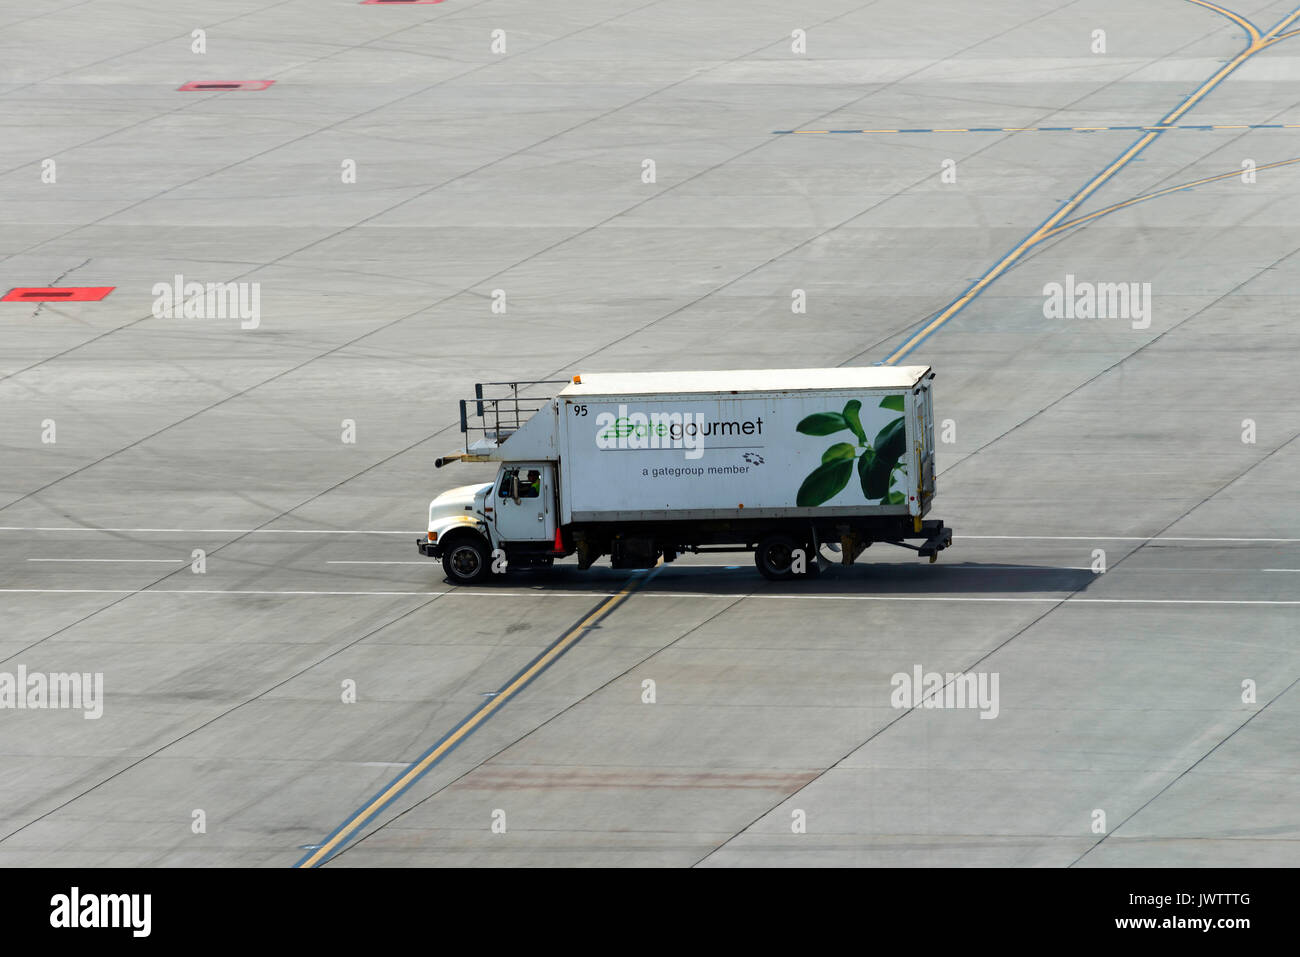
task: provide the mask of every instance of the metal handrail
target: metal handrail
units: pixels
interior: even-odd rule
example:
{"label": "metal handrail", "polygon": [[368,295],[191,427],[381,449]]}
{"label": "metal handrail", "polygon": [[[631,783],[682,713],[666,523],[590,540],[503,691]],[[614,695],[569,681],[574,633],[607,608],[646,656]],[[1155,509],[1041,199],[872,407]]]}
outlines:
{"label": "metal handrail", "polygon": [[[481,433],[484,440],[490,439],[497,445],[523,425],[527,418],[550,402],[553,396],[533,396],[521,394],[521,388],[540,385],[567,384],[569,379],[554,380],[525,380],[509,382],[492,382],[476,383],[474,399],[460,399],[460,427],[465,436],[465,449],[469,452],[472,433]],[[500,395],[485,394],[484,387],[506,387],[509,391]],[[476,424],[473,419],[481,420]]]}

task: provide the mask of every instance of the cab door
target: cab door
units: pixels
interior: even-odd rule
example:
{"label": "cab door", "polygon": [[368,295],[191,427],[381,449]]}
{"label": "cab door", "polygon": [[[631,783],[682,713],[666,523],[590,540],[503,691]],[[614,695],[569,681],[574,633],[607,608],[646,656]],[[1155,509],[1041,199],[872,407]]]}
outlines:
{"label": "cab door", "polygon": [[[493,514],[498,540],[505,542],[549,542],[554,540],[556,528],[554,474],[553,466],[548,463],[511,463],[500,470],[492,496]],[[518,486],[518,502],[514,497],[516,481]]]}

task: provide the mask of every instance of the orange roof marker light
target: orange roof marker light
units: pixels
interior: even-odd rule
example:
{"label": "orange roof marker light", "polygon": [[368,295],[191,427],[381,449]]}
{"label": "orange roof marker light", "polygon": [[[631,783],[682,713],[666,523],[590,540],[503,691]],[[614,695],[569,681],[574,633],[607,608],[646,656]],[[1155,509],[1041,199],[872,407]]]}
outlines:
{"label": "orange roof marker light", "polygon": [[574,375],[572,379],[573,384],[581,384],[581,375]]}

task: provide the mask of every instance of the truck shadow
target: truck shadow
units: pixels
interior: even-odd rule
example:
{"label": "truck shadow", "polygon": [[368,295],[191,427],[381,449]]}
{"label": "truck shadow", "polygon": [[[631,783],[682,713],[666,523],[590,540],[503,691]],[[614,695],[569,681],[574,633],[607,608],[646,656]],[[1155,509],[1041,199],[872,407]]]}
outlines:
{"label": "truck shadow", "polygon": [[[813,578],[786,582],[772,582],[763,578],[752,564],[719,567],[679,564],[664,566],[652,575],[645,571],[638,574],[649,577],[638,590],[666,593],[716,594],[720,597],[746,593],[802,595],[987,595],[1033,593],[1069,593],[1085,589],[1098,577],[1088,569],[969,562],[945,564],[942,560],[934,565],[922,562],[860,563],[850,567],[832,566]],[[597,593],[616,591],[628,584],[635,572],[598,566],[582,572],[573,565],[562,564],[543,572],[524,572],[501,582],[504,586]]]}

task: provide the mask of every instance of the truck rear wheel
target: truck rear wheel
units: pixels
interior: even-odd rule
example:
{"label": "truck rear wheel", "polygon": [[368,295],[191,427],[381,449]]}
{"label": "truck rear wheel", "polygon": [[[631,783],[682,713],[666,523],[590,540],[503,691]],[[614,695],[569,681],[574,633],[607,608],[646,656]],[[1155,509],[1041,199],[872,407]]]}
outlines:
{"label": "truck rear wheel", "polygon": [[487,544],[479,534],[461,534],[445,547],[442,559],[443,568],[448,578],[455,584],[464,585],[474,584],[482,581],[490,571],[490,557]]}
{"label": "truck rear wheel", "polygon": [[773,581],[786,581],[797,577],[794,568],[796,558],[795,551],[801,549],[804,553],[803,559],[805,569],[815,568],[816,556],[807,546],[784,534],[774,534],[762,537],[755,550],[755,563],[762,576]]}

